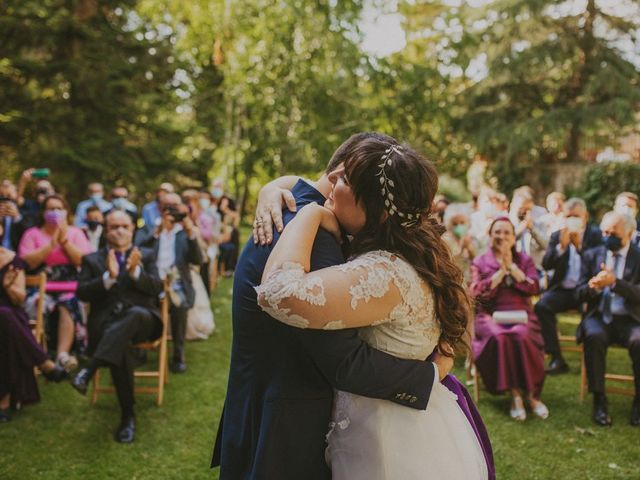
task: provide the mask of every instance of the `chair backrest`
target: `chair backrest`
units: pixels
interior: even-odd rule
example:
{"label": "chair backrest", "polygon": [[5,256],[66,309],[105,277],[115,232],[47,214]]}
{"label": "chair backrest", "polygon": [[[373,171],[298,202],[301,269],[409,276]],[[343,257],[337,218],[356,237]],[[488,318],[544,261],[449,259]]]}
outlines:
{"label": "chair backrest", "polygon": [[34,334],[37,342],[46,350],[46,343],[44,340],[44,312],[46,288],[47,276],[45,272],[42,272],[36,275],[27,275],[25,278],[25,283],[26,287],[38,287],[38,299],[36,305],[35,329]]}

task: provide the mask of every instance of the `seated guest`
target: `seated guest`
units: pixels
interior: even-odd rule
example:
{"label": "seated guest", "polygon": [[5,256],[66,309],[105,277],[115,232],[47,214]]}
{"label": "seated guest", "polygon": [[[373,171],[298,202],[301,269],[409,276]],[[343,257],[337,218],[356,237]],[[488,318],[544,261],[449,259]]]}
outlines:
{"label": "seated guest", "polygon": [[18,197],[15,185],[8,180],[4,180],[0,185],[0,222],[3,228],[3,234],[0,240],[0,245],[11,250],[16,251],[23,233],[27,227],[26,219],[22,215],[19,210],[17,202]]}
{"label": "seated guest", "polygon": [[36,169],[30,168],[23,172],[18,184],[17,201],[21,214],[24,218],[26,228],[34,226],[38,224],[40,220],[42,212],[42,205],[47,197],[55,193],[55,189],[49,180],[45,179],[40,179],[36,182],[33,196],[26,198],[25,193],[28,182],[34,180],[33,174]]}
{"label": "seated guest", "polygon": [[523,252],[532,259],[538,271],[542,272],[542,259],[549,242],[549,238],[545,231],[536,218],[534,201],[527,190],[521,190],[516,194],[514,191],[514,196],[511,203],[509,217],[511,221],[515,226],[516,232],[516,248],[518,252]]}
{"label": "seated guest", "polygon": [[575,296],[575,289],[580,280],[581,265],[583,252],[602,243],[599,227],[587,224],[588,214],[585,202],[578,198],[571,198],[566,202],[564,207],[565,225],[562,229],[552,234],[549,244],[542,263],[543,268],[548,271],[553,271],[546,291],[535,305],[535,312],[541,324],[545,347],[545,352],[551,356],[550,362],[545,372],[551,374],[558,374],[567,372],[569,368],[562,355],[558,339],[556,314],[570,310],[579,309],[579,304]]}
{"label": "seated guest", "polygon": [[[549,411],[540,398],[545,377],[543,343],[538,322],[531,305],[531,297],[539,292],[537,272],[531,259],[525,253],[515,251],[515,228],[507,217],[497,217],[489,227],[490,247],[486,253],[474,259],[472,266],[472,282],[470,288],[477,302],[477,313],[475,321],[475,335],[472,345],[474,359],[479,372],[488,391],[493,394],[509,391],[513,398],[510,414],[515,420],[522,421],[526,419],[522,393],[526,393],[528,402],[534,414],[541,418],[547,418]],[[512,316],[513,322],[507,318],[498,324],[496,312],[505,312],[501,317]]]}
{"label": "seated guest", "polygon": [[102,184],[97,182],[93,182],[88,185],[88,191],[89,199],[80,202],[77,206],[75,214],[75,225],[78,227],[82,227],[86,225],[86,213],[88,208],[93,205],[97,206],[104,214],[111,209],[113,205],[104,199],[104,188]]}
{"label": "seated guest", "polygon": [[83,229],[92,247],[92,251],[96,251],[102,247],[101,242],[103,230],[104,219],[104,215],[97,206],[93,205],[87,209],[86,222],[85,220],[86,225]]}
{"label": "seated guest", "polygon": [[539,222],[548,237],[549,237],[555,232],[563,228],[565,223],[564,206],[566,199],[565,195],[560,192],[551,192],[546,198],[546,207],[548,212],[540,217]]}
{"label": "seated guest", "polygon": [[136,238],[137,245],[155,249],[157,259],[156,263],[160,276],[163,280],[168,277],[170,286],[170,304],[171,330],[173,341],[173,354],[170,368],[173,373],[184,373],[187,368],[184,349],[188,311],[194,306],[195,294],[191,275],[190,264],[198,266],[202,264],[202,257],[193,222],[189,216],[187,207],[181,203],[180,197],[174,193],[166,193],[162,199],[162,213],[161,222],[158,227],[146,226],[138,231]]}
{"label": "seated guest", "polygon": [[611,425],[605,393],[605,360],[608,346],[615,343],[628,348],[632,363],[635,382],[635,395],[632,405],[630,422],[632,426],[640,426],[640,249],[631,244],[631,238],[636,228],[636,222],[632,217],[609,211],[603,218],[600,226],[603,237],[603,245],[591,249],[583,254],[581,279],[576,291],[579,302],[587,302],[587,311],[578,329],[578,340],[584,343],[584,356],[589,387],[589,391],[593,394],[593,420],[597,425],[606,426]]}
{"label": "seated guest", "polygon": [[452,210],[452,205],[445,213],[444,219],[447,230],[443,235],[443,240],[447,243],[456,262],[463,272],[465,280],[468,284],[471,279],[470,266],[478,251],[478,246],[475,240],[469,233],[469,221],[467,215],[456,210]]}
{"label": "seated guest", "polygon": [[[635,220],[638,215],[638,210],[639,206],[638,201],[638,196],[631,192],[623,192],[617,195],[614,206],[614,211],[621,214],[625,214],[630,216]],[[637,222],[636,228],[632,237],[631,243],[640,248],[640,219]]]}
{"label": "seated guest", "polygon": [[[86,334],[81,309],[74,292],[77,286],[78,268],[81,263],[82,256],[92,251],[90,243],[82,230],[68,224],[68,205],[62,196],[54,194],[49,196],[44,202],[44,209],[40,226],[30,228],[24,234],[19,245],[18,254],[26,263],[30,270],[45,269],[48,277],[45,307],[47,313],[46,326],[48,333],[57,338],[57,363],[68,370],[77,367],[77,359],[70,353],[75,342],[75,350],[81,353],[85,350]],[[33,309],[39,293],[37,289],[29,289],[27,297],[27,310]]]}
{"label": "seated guest", "polygon": [[[33,368],[37,366],[48,380],[59,382],[68,376],[66,371],[51,361],[35,339],[30,328],[28,315],[21,306],[26,296],[24,270],[26,266],[13,251],[0,246],[0,423],[11,421],[10,410],[12,406],[33,404],[40,399]],[[0,224],[0,235],[3,228]]]}
{"label": "seated guest", "polygon": [[107,247],[83,257],[77,293],[79,298],[90,303],[91,307],[88,323],[91,359],[87,367],[82,369],[72,381],[72,386],[82,394],[86,393],[90,381],[98,367],[106,366],[110,368],[121,411],[121,422],[115,434],[116,442],[129,443],[134,440],[135,432],[134,399],[134,376],[135,358],[132,354],[132,345],[153,340],[159,337],[162,331],[158,299],[162,289],[162,282],[158,275],[153,251],[132,246],[134,225],[130,216],[118,209],[106,214],[105,225]]}
{"label": "seated guest", "polygon": [[161,184],[156,191],[156,196],[154,200],[144,205],[142,209],[142,216],[145,227],[149,225],[155,227],[160,220],[161,216],[161,202],[165,194],[170,193],[174,193],[174,186],[170,183],[166,182]]}
{"label": "seated guest", "polygon": [[111,192],[111,200],[112,208],[124,211],[131,216],[133,222],[135,226],[136,224],[138,216],[137,206],[128,199],[129,195],[128,190],[124,187],[114,187]]}

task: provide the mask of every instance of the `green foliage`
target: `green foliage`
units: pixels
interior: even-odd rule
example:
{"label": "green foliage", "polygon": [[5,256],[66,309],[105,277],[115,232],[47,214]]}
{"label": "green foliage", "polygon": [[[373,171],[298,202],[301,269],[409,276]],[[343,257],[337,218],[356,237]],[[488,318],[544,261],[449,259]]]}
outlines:
{"label": "green foliage", "polygon": [[579,189],[572,193],[572,194],[584,199],[589,207],[593,215],[599,216],[612,208],[616,195],[621,192],[626,191],[636,193],[640,192],[640,164],[606,162],[595,166],[587,171]]}

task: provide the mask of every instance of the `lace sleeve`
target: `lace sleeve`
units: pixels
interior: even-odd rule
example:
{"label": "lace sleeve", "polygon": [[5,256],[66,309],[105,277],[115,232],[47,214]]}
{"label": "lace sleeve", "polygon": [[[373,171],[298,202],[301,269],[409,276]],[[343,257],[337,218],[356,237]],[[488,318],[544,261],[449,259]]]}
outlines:
{"label": "lace sleeve", "polygon": [[399,261],[379,255],[366,254],[342,265],[307,273],[300,264],[287,262],[277,269],[269,273],[262,285],[256,287],[258,303],[263,310],[281,322],[300,328],[327,329],[344,329],[382,323],[390,320],[392,311],[404,302],[400,288],[406,280],[399,273],[397,265]]}

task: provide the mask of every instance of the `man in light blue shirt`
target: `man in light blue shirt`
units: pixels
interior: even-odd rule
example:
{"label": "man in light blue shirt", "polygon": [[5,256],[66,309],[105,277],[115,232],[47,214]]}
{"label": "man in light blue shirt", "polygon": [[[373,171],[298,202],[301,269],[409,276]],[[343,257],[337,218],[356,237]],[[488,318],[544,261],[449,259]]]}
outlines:
{"label": "man in light blue shirt", "polygon": [[81,228],[86,226],[86,213],[88,208],[93,205],[97,206],[103,214],[112,209],[112,204],[104,199],[104,188],[102,184],[97,182],[93,182],[88,185],[88,191],[89,199],[80,202],[77,206],[75,214],[75,220],[74,222],[76,226]]}

